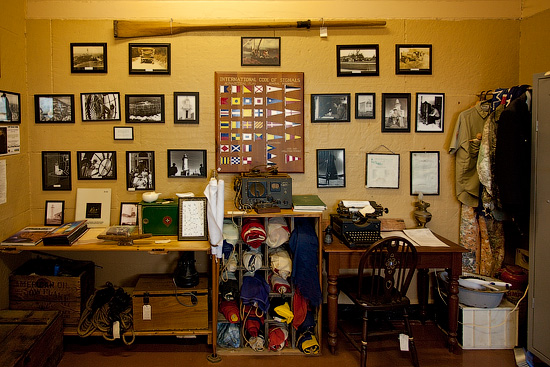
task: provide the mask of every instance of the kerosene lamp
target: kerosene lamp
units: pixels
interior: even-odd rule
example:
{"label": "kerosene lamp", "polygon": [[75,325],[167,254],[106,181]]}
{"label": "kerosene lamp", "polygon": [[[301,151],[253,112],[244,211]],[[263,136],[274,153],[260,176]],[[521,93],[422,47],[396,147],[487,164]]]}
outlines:
{"label": "kerosene lamp", "polygon": [[432,214],[426,210],[431,205],[423,200],[423,194],[421,191],[418,195],[418,200],[414,204],[417,210],[413,212],[414,217],[417,223],[417,227],[421,228],[425,228],[427,223],[431,220]]}

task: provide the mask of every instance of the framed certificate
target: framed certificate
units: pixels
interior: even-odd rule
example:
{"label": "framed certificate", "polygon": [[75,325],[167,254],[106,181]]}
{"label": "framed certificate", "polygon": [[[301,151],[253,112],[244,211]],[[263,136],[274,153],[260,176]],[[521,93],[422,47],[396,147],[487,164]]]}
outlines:
{"label": "framed certificate", "polygon": [[380,154],[376,153],[366,153],[366,188],[386,188],[399,189],[400,154],[390,154],[384,153]]}
{"label": "framed certificate", "polygon": [[206,197],[185,197],[183,198],[178,198],[178,218],[179,222],[178,229],[178,240],[208,240],[207,221],[206,215],[207,201]]}

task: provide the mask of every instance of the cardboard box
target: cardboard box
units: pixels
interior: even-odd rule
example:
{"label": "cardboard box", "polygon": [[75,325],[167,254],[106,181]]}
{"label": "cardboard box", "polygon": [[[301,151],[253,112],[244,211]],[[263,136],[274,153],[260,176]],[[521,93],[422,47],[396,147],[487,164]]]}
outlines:
{"label": "cardboard box", "polygon": [[[38,258],[30,260],[14,271],[9,278],[9,308],[15,310],[56,310],[61,312],[64,325],[78,326],[81,313],[85,307],[88,299],[95,291],[95,270],[93,262],[52,259],[42,259]],[[56,266],[59,270],[56,275]]]}
{"label": "cardboard box", "polygon": [[156,275],[145,275],[140,277],[133,291],[133,323],[135,331],[149,331],[208,330],[209,293],[208,288],[208,278],[201,277],[198,285],[193,288],[180,288],[175,285],[172,279],[172,275],[160,274]]}

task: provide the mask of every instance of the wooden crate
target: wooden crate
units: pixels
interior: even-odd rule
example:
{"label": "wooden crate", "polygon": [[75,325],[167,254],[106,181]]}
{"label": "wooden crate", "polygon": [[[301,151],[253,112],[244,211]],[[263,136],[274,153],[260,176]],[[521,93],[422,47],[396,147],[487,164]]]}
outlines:
{"label": "wooden crate", "polygon": [[[76,326],[80,319],[81,312],[85,308],[87,300],[94,293],[95,279],[94,263],[85,261],[32,259],[11,273],[9,280],[9,309],[24,310],[56,310],[61,312],[64,325]],[[59,276],[54,276],[54,268],[57,264],[59,268]]]}
{"label": "wooden crate", "polygon": [[56,367],[60,361],[63,355],[63,330],[62,319],[60,313],[56,311],[33,311],[11,310],[0,310],[0,342],[2,346],[0,349],[0,359],[2,367]]}
{"label": "wooden crate", "polygon": [[[175,286],[171,275],[159,274],[161,275],[145,275],[140,277],[133,292],[133,323],[135,331],[159,331],[204,330],[208,329],[208,281],[207,277],[201,277],[198,285],[193,288],[180,288]],[[151,318],[146,320],[147,310],[149,305]],[[196,304],[192,305],[191,292],[196,298]]]}

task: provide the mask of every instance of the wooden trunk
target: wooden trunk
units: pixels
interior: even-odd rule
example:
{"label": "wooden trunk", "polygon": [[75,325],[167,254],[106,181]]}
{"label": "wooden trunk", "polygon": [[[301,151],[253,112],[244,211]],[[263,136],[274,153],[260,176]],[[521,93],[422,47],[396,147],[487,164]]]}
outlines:
{"label": "wooden trunk", "polygon": [[[208,329],[208,281],[207,277],[201,277],[198,285],[193,288],[179,288],[173,283],[172,275],[148,275],[140,277],[133,293],[133,322],[135,331],[176,331],[187,330]],[[150,320],[147,316],[150,308]],[[196,303],[192,304],[195,298]]]}
{"label": "wooden trunk", "polygon": [[0,342],[2,346],[0,349],[0,362],[3,367],[56,367],[60,361],[63,355],[63,328],[61,314],[57,311],[32,311],[10,310],[0,310]]}

